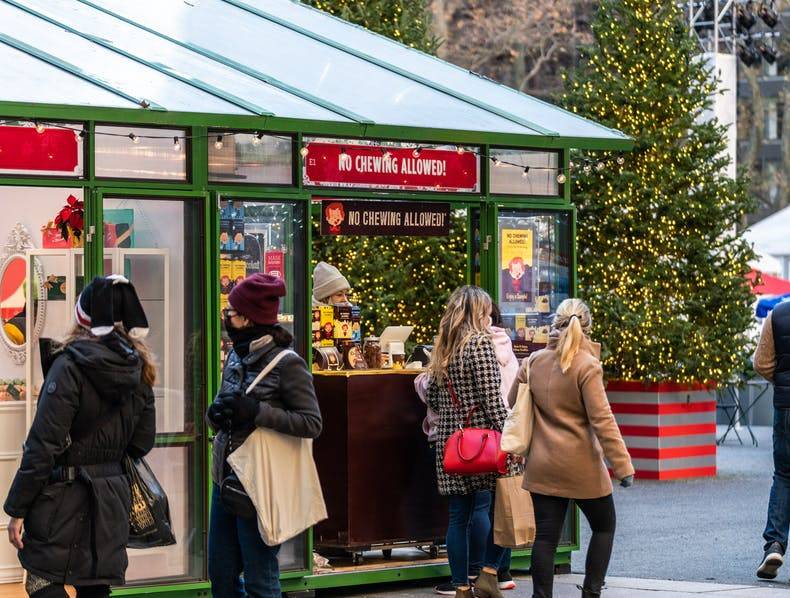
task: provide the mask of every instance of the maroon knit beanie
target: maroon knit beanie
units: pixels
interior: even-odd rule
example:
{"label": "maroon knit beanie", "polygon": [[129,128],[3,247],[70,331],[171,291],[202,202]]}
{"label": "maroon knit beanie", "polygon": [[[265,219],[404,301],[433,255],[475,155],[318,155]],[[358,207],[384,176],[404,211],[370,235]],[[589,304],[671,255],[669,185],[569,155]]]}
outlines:
{"label": "maroon knit beanie", "polygon": [[247,277],[233,288],[228,298],[230,305],[242,315],[257,324],[272,325],[278,323],[279,298],[286,294],[285,283],[279,278],[265,273],[256,273]]}

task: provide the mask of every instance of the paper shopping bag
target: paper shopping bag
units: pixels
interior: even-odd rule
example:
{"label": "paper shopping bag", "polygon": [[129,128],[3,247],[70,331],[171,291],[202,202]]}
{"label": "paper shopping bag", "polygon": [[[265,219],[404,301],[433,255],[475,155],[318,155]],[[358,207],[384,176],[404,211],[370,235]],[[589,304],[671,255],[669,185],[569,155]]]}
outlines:
{"label": "paper shopping bag", "polygon": [[527,383],[519,383],[517,398],[512,410],[508,415],[503,427],[500,447],[503,452],[521,456],[527,456],[533,435],[534,419],[533,403],[529,383],[529,372],[527,368]]}
{"label": "paper shopping bag", "polygon": [[494,530],[494,544],[506,548],[523,548],[534,542],[536,530],[533,507],[530,493],[522,488],[523,480],[523,475],[498,478],[496,484]]}

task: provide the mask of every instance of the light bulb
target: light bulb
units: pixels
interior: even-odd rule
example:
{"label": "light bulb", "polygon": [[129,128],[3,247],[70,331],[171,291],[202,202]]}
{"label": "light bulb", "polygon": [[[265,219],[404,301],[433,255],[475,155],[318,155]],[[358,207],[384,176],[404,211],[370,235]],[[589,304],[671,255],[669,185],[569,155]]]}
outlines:
{"label": "light bulb", "polygon": [[460,155],[464,154],[465,152],[464,148],[461,146],[457,146],[456,148],[456,152]]}
{"label": "light bulb", "polygon": [[176,152],[180,152],[182,148],[179,138],[177,136],[173,136],[173,151]]}
{"label": "light bulb", "polygon": [[221,150],[222,149],[224,145],[223,141],[223,137],[222,135],[218,135],[214,144],[214,146],[217,150]]}
{"label": "light bulb", "polygon": [[605,164],[601,161],[596,164],[596,169],[597,171],[601,171],[605,168]]}
{"label": "light bulb", "polygon": [[139,138],[136,134],[130,132],[128,136],[134,144],[138,144],[140,143],[140,139]]}
{"label": "light bulb", "polygon": [[559,184],[563,184],[566,182],[567,178],[565,174],[563,173],[561,173],[557,175],[556,179]]}
{"label": "light bulb", "polygon": [[523,172],[522,174],[522,178],[527,178],[530,168],[528,165],[527,167],[525,167]]}
{"label": "light bulb", "polygon": [[418,146],[413,150],[412,155],[416,158],[418,158],[420,156],[422,149]]}
{"label": "light bulb", "polygon": [[590,165],[588,164],[586,165],[585,165],[583,169],[585,174],[589,174],[590,173],[592,169]]}
{"label": "light bulb", "polygon": [[502,164],[500,159],[496,157],[494,157],[493,159],[492,157],[493,165],[496,167],[500,167],[501,165]]}
{"label": "light bulb", "polygon": [[385,150],[383,153],[383,158],[386,160],[390,159],[391,155],[390,151],[389,150]]}
{"label": "light bulb", "polygon": [[300,150],[300,154],[302,157],[306,157],[309,153],[309,150],[307,146],[303,146]]}
{"label": "light bulb", "polygon": [[37,133],[42,134],[45,130],[45,125],[42,123],[35,121],[35,126]]}
{"label": "light bulb", "polygon": [[253,146],[258,146],[261,142],[263,134],[259,132],[256,132],[253,137],[252,142]]}
{"label": "light bulb", "polygon": [[623,165],[625,162],[625,158],[621,155],[622,156],[618,156],[616,160],[619,165]]}

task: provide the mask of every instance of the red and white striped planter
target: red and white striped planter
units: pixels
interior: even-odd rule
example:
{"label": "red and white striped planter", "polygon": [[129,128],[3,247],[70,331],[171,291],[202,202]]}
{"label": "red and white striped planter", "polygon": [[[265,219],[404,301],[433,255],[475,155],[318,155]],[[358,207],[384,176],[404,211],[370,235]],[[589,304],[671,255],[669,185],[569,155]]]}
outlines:
{"label": "red and white striped planter", "polygon": [[664,480],[716,476],[716,402],[714,390],[701,384],[685,385],[670,383],[646,384],[636,381],[610,381],[607,386],[607,396],[632,460],[638,478]]}

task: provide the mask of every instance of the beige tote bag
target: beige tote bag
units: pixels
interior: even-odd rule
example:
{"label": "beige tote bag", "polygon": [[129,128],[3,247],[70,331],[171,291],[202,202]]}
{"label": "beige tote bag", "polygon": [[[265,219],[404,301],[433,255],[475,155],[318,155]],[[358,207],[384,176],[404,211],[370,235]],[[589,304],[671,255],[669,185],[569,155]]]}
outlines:
{"label": "beige tote bag", "polygon": [[501,439],[501,451],[524,457],[528,454],[533,432],[534,420],[533,403],[529,383],[529,365],[526,361],[527,383],[519,383],[516,401],[504,424]]}
{"label": "beige tote bag", "polygon": [[[269,546],[276,546],[296,536],[318,522],[328,517],[312,452],[312,440],[286,435],[270,429],[257,427],[239,448],[229,455],[227,459],[256,508],[258,528],[264,542]],[[256,378],[246,391],[248,393],[271,371],[280,359],[293,351],[282,351]]]}

